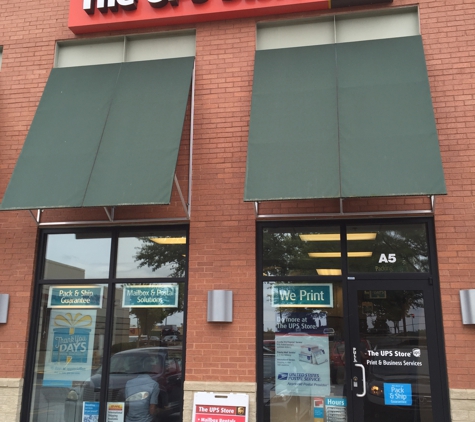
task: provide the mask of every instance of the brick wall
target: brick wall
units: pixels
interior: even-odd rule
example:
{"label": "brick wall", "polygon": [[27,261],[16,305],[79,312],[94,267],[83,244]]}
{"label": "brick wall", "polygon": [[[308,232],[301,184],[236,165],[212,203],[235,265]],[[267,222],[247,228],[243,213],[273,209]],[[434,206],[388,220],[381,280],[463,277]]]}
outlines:
{"label": "brick wall", "polygon": [[459,289],[475,288],[473,277],[475,273],[475,217],[473,189],[475,181],[473,169],[475,162],[475,27],[472,23],[475,16],[475,2],[466,0],[449,2],[443,1],[424,2],[420,7],[421,27],[424,44],[447,187],[448,195],[437,201],[436,226],[447,359],[448,363],[449,384],[451,388],[475,389],[475,356],[473,352],[475,345],[475,327],[461,325]]}
{"label": "brick wall", "polygon": [[[255,19],[242,19],[196,25],[197,39],[192,218],[190,227],[190,252],[186,379],[190,381],[255,382],[255,220],[252,204],[242,203],[255,43]],[[463,288],[474,288],[475,259],[475,211],[473,202],[475,147],[475,2],[471,0],[446,1],[420,0],[421,26],[449,195],[437,200],[436,221],[445,333],[450,387],[454,389],[475,389],[475,327],[461,325],[458,291]],[[55,41],[74,37],[67,27],[68,1],[36,1],[3,4],[0,25],[0,43],[3,47],[3,61],[0,73],[0,196],[3,194],[22,146],[53,62]],[[10,293],[11,300],[8,324],[0,325],[0,378],[21,378],[23,374],[35,257],[36,229],[34,221],[26,212],[0,212],[0,293]],[[234,322],[230,324],[206,324],[206,292],[212,289],[232,289],[234,293]],[[421,199],[391,199],[349,202],[353,210],[417,207],[424,205]],[[281,212],[293,208],[303,211],[315,209],[315,204],[303,202],[292,204],[269,204],[269,211]],[[63,211],[49,216],[66,220],[76,220],[81,214],[75,211]],[[158,211],[154,206],[123,214],[148,217]],[[316,204],[323,213],[338,208],[338,204],[330,201]],[[394,0],[392,6],[377,6],[381,8],[415,4],[410,1]],[[160,31],[177,28],[153,28]]]}
{"label": "brick wall", "polygon": [[[247,141],[255,45],[255,22],[238,20],[198,25],[197,31],[196,60],[196,83],[192,218],[190,226],[190,244],[189,293],[187,339],[187,380],[255,381],[255,224],[252,205],[242,202],[243,197]],[[220,323],[206,324],[207,290],[231,288],[234,292],[234,322],[230,324]]]}

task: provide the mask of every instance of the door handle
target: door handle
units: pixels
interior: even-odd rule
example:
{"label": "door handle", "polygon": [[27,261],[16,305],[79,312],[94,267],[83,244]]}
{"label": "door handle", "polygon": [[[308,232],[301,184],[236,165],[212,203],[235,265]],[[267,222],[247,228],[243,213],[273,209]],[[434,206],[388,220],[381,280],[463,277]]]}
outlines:
{"label": "door handle", "polygon": [[357,397],[364,397],[366,394],[366,384],[365,369],[363,365],[361,364],[356,364],[353,366],[357,367],[361,367],[362,373],[362,374],[363,392],[360,394],[356,394]]}

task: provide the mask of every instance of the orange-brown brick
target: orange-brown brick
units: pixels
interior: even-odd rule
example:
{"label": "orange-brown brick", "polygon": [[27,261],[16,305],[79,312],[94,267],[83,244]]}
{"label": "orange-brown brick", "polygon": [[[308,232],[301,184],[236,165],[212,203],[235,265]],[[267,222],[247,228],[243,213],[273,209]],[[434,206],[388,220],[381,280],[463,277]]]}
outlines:
{"label": "orange-brown brick", "polygon": [[[242,19],[183,26],[196,28],[196,69],[192,215],[190,226],[189,286],[186,379],[192,381],[255,381],[256,298],[255,275],[255,220],[253,206],[242,201],[243,196],[255,44],[256,19]],[[447,358],[450,388],[475,388],[475,332],[473,327],[461,325],[458,291],[463,288],[475,288],[475,209],[474,205],[475,167],[475,2],[471,0],[419,0],[421,27],[448,191],[448,195],[437,200],[435,216]],[[68,2],[39,0],[35,2],[11,2],[3,4],[0,22],[0,43],[3,47],[3,60],[0,72],[0,196],[4,192],[20,151],[54,60],[55,41],[76,38],[67,27]],[[33,287],[37,229],[28,211],[0,213],[0,293],[10,293],[11,300],[8,324],[0,326],[0,378],[23,376]],[[232,289],[234,293],[234,322],[230,324],[210,324],[206,322],[207,291],[212,289]],[[420,198],[391,198],[387,199],[344,201],[348,211],[424,208],[428,203]],[[263,204],[264,213],[337,212],[338,201],[299,201],[301,202]],[[146,207],[116,211],[125,218],[183,215],[175,192],[169,207]],[[92,219],[102,218],[101,211],[64,210],[45,213],[45,218],[53,220],[75,220],[86,215]],[[182,182],[186,181],[187,147],[181,151],[178,174]],[[415,4],[409,0],[394,0],[392,4],[376,6],[381,9]],[[141,32],[177,29],[168,27],[148,29]],[[316,16],[317,12],[290,17]]]}

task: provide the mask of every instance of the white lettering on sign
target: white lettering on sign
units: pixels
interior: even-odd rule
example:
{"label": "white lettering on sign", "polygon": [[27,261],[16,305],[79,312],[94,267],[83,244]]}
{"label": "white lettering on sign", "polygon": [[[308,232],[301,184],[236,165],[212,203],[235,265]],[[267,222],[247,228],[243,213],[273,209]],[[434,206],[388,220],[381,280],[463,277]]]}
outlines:
{"label": "white lettering on sign", "polygon": [[345,400],[341,399],[340,400],[329,398],[326,403],[327,405],[336,406],[346,406]]}
{"label": "white lettering on sign", "polygon": [[[83,10],[90,15],[94,14],[96,8],[98,10],[103,14],[108,12],[109,10],[112,12],[116,12],[121,8],[128,11],[135,10],[137,9],[138,0],[83,0]],[[179,0],[147,0],[151,7],[156,8],[163,8],[169,4],[174,7],[179,6]],[[209,0],[192,0],[193,3],[197,4],[201,4],[206,2]]]}
{"label": "white lettering on sign", "polygon": [[83,0],[83,10],[90,15],[94,14],[96,8],[102,13],[106,13],[110,10],[112,12],[116,12],[119,10],[119,6],[125,10],[134,10],[137,8],[137,4],[138,0]]}
{"label": "white lettering on sign", "polygon": [[381,263],[395,263],[396,261],[396,254],[392,253],[389,254],[388,253],[386,258],[386,254],[381,254],[378,262]]}
{"label": "white lettering on sign", "polygon": [[324,292],[322,291],[318,292],[314,292],[312,289],[311,291],[301,290],[300,293],[300,300],[309,299],[307,300],[314,301],[323,301],[324,299]]}
{"label": "white lettering on sign", "polygon": [[280,289],[279,292],[281,300],[290,300],[295,301],[296,297],[296,294],[287,290]]}

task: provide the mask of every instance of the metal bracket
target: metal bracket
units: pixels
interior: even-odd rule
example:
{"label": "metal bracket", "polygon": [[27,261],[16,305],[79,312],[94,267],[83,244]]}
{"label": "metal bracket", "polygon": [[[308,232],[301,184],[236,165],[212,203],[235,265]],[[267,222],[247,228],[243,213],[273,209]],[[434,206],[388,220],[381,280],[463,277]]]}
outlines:
{"label": "metal bracket", "polygon": [[39,209],[38,208],[36,218],[34,215],[32,211],[30,210],[28,210],[30,214],[35,221],[38,225],[40,224],[41,216],[41,215],[43,211],[42,209]]}
{"label": "metal bracket", "polygon": [[104,207],[104,210],[107,216],[109,221],[112,222],[114,221],[115,207],[111,207],[109,212],[108,207]]}
{"label": "metal bracket", "polygon": [[180,197],[181,202],[184,209],[184,211],[188,219],[190,219],[190,215],[189,204],[187,203],[186,202],[182,193],[176,174],[175,173],[174,179],[177,190]]}

